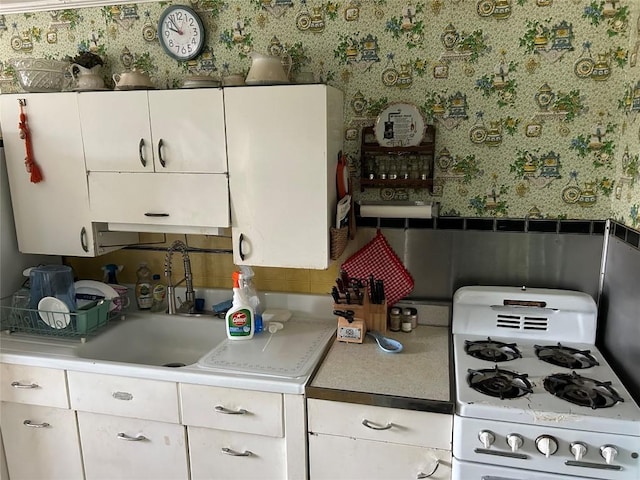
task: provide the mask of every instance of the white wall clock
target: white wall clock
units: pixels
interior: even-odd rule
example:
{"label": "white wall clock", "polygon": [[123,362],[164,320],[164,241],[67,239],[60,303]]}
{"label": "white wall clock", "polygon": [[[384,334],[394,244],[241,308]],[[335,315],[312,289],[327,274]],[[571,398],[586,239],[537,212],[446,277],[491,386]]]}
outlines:
{"label": "white wall clock", "polygon": [[158,26],[158,34],[159,40],[166,53],[173,58],[180,61],[184,61],[192,59],[198,55],[203,49],[205,41],[205,32],[203,24],[197,13],[192,8],[182,5],[173,5],[164,10],[159,19]]}

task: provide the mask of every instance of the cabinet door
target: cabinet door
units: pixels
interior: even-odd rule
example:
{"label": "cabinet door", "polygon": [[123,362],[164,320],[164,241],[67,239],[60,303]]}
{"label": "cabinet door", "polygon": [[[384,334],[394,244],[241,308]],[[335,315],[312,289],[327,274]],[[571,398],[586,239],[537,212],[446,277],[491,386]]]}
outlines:
{"label": "cabinet door", "polygon": [[[89,176],[89,189],[91,201],[92,217],[95,221],[107,222],[111,224],[127,224],[135,227],[136,232],[153,231],[149,226],[159,226],[165,233],[210,233],[208,229],[215,229],[229,226],[229,212],[228,179],[224,174],[181,174],[92,172]],[[130,228],[125,226],[114,226],[115,229]]]}
{"label": "cabinet door", "polygon": [[342,146],[342,94],[338,90],[322,85],[283,85],[285,86],[241,87],[225,90],[225,108],[231,205],[234,263],[251,265],[324,269],[329,266],[329,228],[335,220],[337,155]]}
{"label": "cabinet door", "polygon": [[309,434],[309,458],[310,480],[349,480],[356,479],[379,480],[398,479],[414,480],[418,478],[427,478],[437,480],[449,480],[451,476],[451,454],[447,451],[407,445],[320,434]]}
{"label": "cabinet door", "polygon": [[222,89],[184,89],[182,90],[171,90],[149,91],[149,106],[156,172],[213,173],[227,173],[226,139],[225,134],[223,96]]}
{"label": "cabinet door", "polygon": [[[86,174],[78,113],[78,107],[75,93],[51,93],[45,94],[0,95],[0,123],[3,135],[6,161],[19,250],[23,253],[65,255],[86,257],[95,255],[95,242],[94,231],[91,224]],[[25,141],[21,139],[18,126],[20,114],[18,99],[26,100],[25,112],[31,136],[34,156],[43,174],[43,182],[31,183],[29,174],[25,168]]]}
{"label": "cabinet door", "polygon": [[2,402],[0,414],[4,447],[10,477],[15,480],[26,479],[44,479],[79,480],[83,479],[83,469],[75,413],[71,410]]}
{"label": "cabinet door", "polygon": [[281,438],[276,438],[196,427],[188,427],[189,446],[192,480],[207,479],[286,479],[286,467],[285,440]]}
{"label": "cabinet door", "polygon": [[82,412],[77,412],[86,476],[87,480],[98,479],[104,480],[111,479],[153,480],[166,479],[184,480],[188,478],[187,451],[185,429],[182,425]]}
{"label": "cabinet door", "polygon": [[87,171],[97,171],[154,172],[153,152],[154,153],[150,129],[147,91],[120,91],[116,92],[82,92],[77,95]]}

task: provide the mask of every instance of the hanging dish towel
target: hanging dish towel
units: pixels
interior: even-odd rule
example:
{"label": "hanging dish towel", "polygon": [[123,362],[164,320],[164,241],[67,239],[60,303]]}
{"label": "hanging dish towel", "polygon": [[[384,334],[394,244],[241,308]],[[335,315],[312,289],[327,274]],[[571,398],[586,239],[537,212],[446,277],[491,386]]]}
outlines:
{"label": "hanging dish towel", "polygon": [[387,305],[391,306],[411,292],[414,286],[413,279],[387,241],[379,229],[376,236],[366,245],[344,262],[341,268],[347,272],[351,278],[367,279],[371,274],[376,279],[383,279]]}

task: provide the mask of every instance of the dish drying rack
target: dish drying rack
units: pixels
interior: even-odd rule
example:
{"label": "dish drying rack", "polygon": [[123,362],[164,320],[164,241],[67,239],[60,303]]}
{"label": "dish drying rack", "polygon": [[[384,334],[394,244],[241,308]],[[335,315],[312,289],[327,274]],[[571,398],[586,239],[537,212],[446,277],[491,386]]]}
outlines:
{"label": "dish drying rack", "polygon": [[[97,333],[108,325],[109,321],[116,319],[124,314],[123,310],[115,310],[110,311],[111,301],[103,299],[91,303],[83,307],[78,308],[75,312],[64,313],[41,310],[0,305],[0,329],[7,333],[24,333],[54,337],[75,338],[83,338]],[[45,322],[42,317],[49,318],[55,316],[69,316],[69,320],[65,328],[58,328]]]}

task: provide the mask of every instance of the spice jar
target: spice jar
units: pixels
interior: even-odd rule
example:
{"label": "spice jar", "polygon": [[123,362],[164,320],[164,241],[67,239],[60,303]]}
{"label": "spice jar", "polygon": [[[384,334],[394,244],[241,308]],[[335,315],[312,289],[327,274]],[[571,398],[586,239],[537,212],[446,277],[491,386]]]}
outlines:
{"label": "spice jar", "polygon": [[411,317],[411,309],[405,307],[402,311],[402,319],[401,328],[403,332],[411,332],[412,328]]}
{"label": "spice jar", "polygon": [[396,332],[401,330],[401,311],[398,307],[394,307],[390,309],[389,322],[389,326],[390,330]]}
{"label": "spice jar", "polygon": [[418,314],[417,309],[413,308],[409,308],[410,312],[410,316],[412,328],[412,330],[418,327]]}

